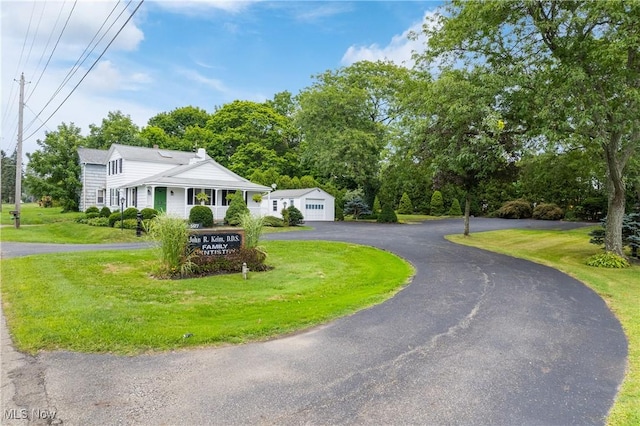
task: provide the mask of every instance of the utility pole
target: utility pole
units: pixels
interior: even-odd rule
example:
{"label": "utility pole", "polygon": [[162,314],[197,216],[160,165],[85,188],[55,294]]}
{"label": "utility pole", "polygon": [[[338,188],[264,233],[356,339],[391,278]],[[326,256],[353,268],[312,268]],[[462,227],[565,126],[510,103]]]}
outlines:
{"label": "utility pole", "polygon": [[15,196],[15,207],[14,218],[15,228],[20,228],[21,196],[22,162],[23,115],[24,103],[24,88],[25,82],[24,75],[22,72],[20,79],[19,109],[18,132],[17,142],[16,169]]}

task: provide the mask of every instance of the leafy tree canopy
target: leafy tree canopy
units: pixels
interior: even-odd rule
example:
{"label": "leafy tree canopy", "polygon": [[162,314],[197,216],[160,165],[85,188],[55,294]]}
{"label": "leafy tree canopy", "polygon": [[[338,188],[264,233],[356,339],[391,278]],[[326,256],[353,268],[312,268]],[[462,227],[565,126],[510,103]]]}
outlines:
{"label": "leafy tree canopy", "polygon": [[54,132],[47,132],[44,141],[38,140],[39,150],[27,155],[29,161],[26,173],[26,183],[33,195],[39,198],[48,195],[59,201],[65,211],[77,211],[79,204],[79,196],[81,188],[79,159],[77,151],[78,147],[84,144],[84,139],[80,133],[80,129],[72,123],[68,125],[63,123]]}

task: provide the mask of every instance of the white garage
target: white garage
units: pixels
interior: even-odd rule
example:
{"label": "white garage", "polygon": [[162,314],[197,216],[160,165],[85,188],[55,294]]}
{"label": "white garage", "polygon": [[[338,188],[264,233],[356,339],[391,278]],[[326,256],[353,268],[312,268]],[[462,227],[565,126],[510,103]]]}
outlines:
{"label": "white garage", "polygon": [[307,188],[305,189],[277,190],[270,193],[262,199],[262,211],[267,215],[282,217],[281,213],[282,209],[287,208],[293,204],[302,214],[305,221],[335,221],[335,197],[319,188]]}

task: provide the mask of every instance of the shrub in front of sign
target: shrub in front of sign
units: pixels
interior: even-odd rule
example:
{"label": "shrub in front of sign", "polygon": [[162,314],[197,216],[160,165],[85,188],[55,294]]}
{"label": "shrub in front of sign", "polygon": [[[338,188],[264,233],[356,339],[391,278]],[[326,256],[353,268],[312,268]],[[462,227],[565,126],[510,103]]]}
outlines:
{"label": "shrub in front of sign", "polygon": [[242,272],[242,266],[245,262],[250,271],[259,272],[271,269],[265,262],[267,256],[265,252],[256,248],[247,248],[245,247],[231,254],[223,256],[203,256],[199,254],[199,250],[195,250],[191,258],[190,276],[201,276],[225,273],[237,273]]}
{"label": "shrub in front of sign", "polygon": [[214,222],[213,213],[209,207],[202,205],[197,205],[190,209],[189,218],[189,222],[197,224],[197,223],[201,224],[205,227],[212,227]]}
{"label": "shrub in front of sign", "polygon": [[160,263],[157,274],[160,277],[168,278],[178,276],[183,277],[192,273],[192,255],[188,247],[189,241],[189,231],[185,220],[175,217],[169,216],[165,213],[161,213],[149,223],[149,234],[158,244]]}

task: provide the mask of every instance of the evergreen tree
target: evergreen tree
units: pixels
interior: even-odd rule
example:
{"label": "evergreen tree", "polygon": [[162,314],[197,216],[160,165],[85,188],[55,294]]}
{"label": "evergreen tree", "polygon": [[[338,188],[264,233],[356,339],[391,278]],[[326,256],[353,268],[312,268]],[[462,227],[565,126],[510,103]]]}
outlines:
{"label": "evergreen tree", "polygon": [[390,203],[385,203],[382,208],[382,212],[378,215],[377,222],[382,223],[397,223],[398,219],[396,214],[392,207]]}
{"label": "evergreen tree", "polygon": [[435,190],[431,198],[430,209],[430,214],[433,216],[440,216],[444,215],[445,211],[444,202],[442,194],[439,190]]}
{"label": "evergreen tree", "polygon": [[398,208],[398,213],[401,214],[413,214],[414,212],[413,206],[411,200],[406,192],[404,192],[401,198]]}
{"label": "evergreen tree", "polygon": [[449,215],[452,216],[461,216],[462,212],[460,204],[457,198],[454,198],[451,206],[449,210]]}
{"label": "evergreen tree", "polygon": [[242,192],[237,191],[232,195],[230,195],[230,202],[224,220],[225,224],[236,226],[240,223],[241,219],[240,218],[243,213],[249,213],[249,210],[244,199]]}

